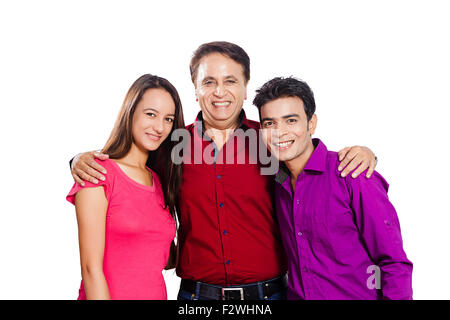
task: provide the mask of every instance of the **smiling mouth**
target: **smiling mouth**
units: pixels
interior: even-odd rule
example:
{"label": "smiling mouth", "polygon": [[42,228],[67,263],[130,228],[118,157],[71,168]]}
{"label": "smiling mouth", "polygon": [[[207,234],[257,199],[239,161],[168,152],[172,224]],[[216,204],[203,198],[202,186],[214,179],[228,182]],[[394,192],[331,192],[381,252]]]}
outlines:
{"label": "smiling mouth", "polygon": [[282,142],[276,143],[274,143],[275,146],[282,150],[289,148],[292,144],[293,144],[294,140],[291,140]]}
{"label": "smiling mouth", "polygon": [[152,134],[146,133],[146,134],[151,140],[158,141],[161,139],[161,136],[159,136]]}
{"label": "smiling mouth", "polygon": [[212,105],[216,107],[226,107],[230,105],[232,103],[229,101],[225,101],[221,102],[212,102]]}

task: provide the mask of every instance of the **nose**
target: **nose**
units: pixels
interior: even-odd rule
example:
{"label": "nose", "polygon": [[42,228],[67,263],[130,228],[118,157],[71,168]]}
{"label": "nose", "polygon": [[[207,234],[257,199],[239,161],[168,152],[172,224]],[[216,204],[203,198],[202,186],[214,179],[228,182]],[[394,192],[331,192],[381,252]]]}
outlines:
{"label": "nose", "polygon": [[225,90],[223,86],[224,85],[218,84],[215,91],[214,92],[215,96],[216,96],[220,97],[224,95]]}
{"label": "nose", "polygon": [[286,126],[282,123],[278,124],[277,124],[275,128],[276,135],[279,141],[286,133],[287,135],[287,130]]}
{"label": "nose", "polygon": [[280,121],[277,125],[277,129],[282,133],[287,133],[289,130],[289,124],[285,121]]}
{"label": "nose", "polygon": [[158,134],[162,133],[164,124],[163,119],[159,121],[156,121],[154,124],[153,130],[154,129]]}

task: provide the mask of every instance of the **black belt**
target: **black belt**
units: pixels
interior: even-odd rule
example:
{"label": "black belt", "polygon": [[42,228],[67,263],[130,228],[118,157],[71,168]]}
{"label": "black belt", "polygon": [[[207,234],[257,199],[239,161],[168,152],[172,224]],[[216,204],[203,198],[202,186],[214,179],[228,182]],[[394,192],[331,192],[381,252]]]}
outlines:
{"label": "black belt", "polygon": [[269,297],[274,294],[283,290],[287,287],[287,280],[285,275],[271,280],[254,283],[246,284],[241,287],[231,286],[233,287],[227,286],[223,287],[195,281],[183,279],[182,278],[180,288],[195,295],[197,284],[199,284],[199,297],[214,300],[260,300],[259,289],[261,285],[264,298],[265,297]]}

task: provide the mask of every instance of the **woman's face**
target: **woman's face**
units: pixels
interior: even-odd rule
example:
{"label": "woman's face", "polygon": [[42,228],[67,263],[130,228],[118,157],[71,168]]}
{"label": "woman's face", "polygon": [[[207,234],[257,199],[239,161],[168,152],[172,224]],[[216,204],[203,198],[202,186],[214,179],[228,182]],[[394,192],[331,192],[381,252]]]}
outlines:
{"label": "woman's face", "polygon": [[159,88],[146,90],[137,106],[132,119],[132,133],[135,144],[140,148],[150,151],[155,151],[168,136],[172,129],[175,117],[175,104],[171,96],[166,90]]}

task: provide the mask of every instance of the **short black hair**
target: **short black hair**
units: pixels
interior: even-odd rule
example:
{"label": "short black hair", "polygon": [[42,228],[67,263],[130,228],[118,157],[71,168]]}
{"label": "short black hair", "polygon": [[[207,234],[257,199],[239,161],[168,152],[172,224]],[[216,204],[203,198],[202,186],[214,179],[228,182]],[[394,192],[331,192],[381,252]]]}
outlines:
{"label": "short black hair", "polygon": [[306,82],[297,79],[293,77],[277,77],[270,80],[260,87],[256,92],[257,93],[252,103],[258,108],[260,118],[261,116],[261,107],[267,103],[276,99],[286,97],[298,97],[303,101],[305,113],[306,113],[308,122],[310,120],[315,112],[316,107],[313,92]]}
{"label": "short black hair", "polygon": [[197,72],[199,64],[201,59],[206,56],[213,53],[219,53],[224,55],[228,57],[236,62],[242,66],[244,75],[246,82],[250,81],[250,59],[247,53],[239,46],[233,43],[228,42],[224,41],[216,41],[202,44],[194,53],[192,58],[190,62],[190,66],[191,80],[195,85],[195,80],[197,76]]}

